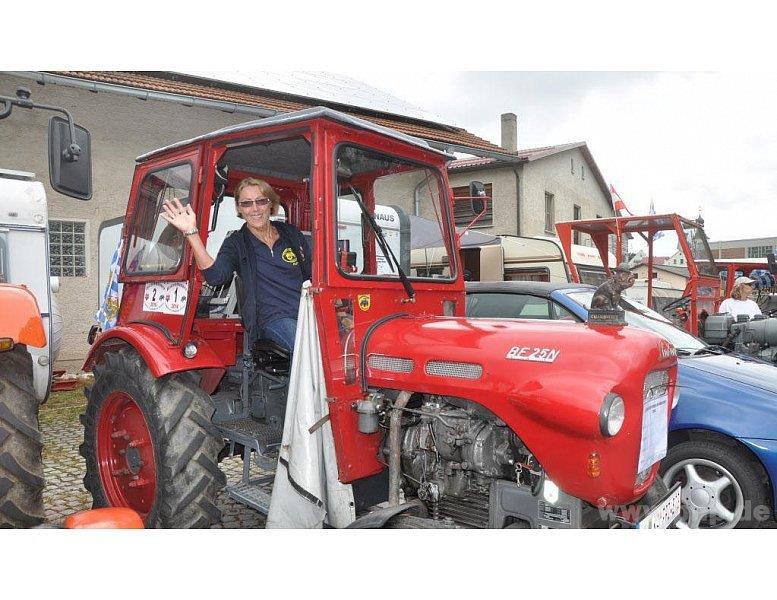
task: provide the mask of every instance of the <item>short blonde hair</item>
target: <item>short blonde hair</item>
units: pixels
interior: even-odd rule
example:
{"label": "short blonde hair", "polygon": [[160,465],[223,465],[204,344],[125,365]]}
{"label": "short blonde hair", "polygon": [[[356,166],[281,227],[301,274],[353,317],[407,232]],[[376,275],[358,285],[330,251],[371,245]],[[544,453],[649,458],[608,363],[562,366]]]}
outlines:
{"label": "short blonde hair", "polygon": [[732,289],[731,294],[731,298],[738,300],[746,299],[745,294],[743,291],[744,287],[750,285],[750,284],[741,283],[736,285]]}
{"label": "short blonde hair", "polygon": [[265,181],[257,178],[247,177],[239,182],[234,191],[234,196],[237,213],[240,218],[244,218],[238,209],[238,205],[241,193],[245,188],[255,186],[259,188],[263,196],[271,199],[271,214],[275,216],[278,212],[280,204],[280,197],[270,185]]}

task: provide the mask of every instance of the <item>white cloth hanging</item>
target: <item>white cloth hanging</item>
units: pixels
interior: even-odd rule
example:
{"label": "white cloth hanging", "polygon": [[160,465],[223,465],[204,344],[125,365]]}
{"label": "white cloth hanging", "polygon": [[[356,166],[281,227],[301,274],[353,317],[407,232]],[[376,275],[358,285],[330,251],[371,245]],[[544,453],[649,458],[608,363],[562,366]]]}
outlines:
{"label": "white cloth hanging", "polygon": [[320,528],[325,523],[334,527],[345,527],[356,519],[352,487],[339,482],[333,437],[329,419],[312,433],[308,430],[328,414],[327,396],[313,298],[310,292],[310,282],[306,281],[303,285],[297,324],[296,338],[290,375],[282,442],[266,526],[268,528]]}

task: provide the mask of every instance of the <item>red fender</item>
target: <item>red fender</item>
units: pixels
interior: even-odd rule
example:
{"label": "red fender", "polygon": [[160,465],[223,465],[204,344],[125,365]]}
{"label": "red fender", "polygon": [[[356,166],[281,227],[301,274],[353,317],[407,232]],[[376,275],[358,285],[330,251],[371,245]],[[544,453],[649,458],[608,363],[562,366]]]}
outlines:
{"label": "red fender", "polygon": [[83,367],[83,371],[91,371],[95,363],[99,362],[106,351],[126,343],[133,347],[141,356],[156,379],[170,373],[208,369],[225,369],[224,361],[206,341],[194,339],[198,349],[196,356],[190,359],[184,356],[180,347],[170,343],[161,332],[151,326],[136,323],[125,326],[118,326],[98,335],[90,350]]}

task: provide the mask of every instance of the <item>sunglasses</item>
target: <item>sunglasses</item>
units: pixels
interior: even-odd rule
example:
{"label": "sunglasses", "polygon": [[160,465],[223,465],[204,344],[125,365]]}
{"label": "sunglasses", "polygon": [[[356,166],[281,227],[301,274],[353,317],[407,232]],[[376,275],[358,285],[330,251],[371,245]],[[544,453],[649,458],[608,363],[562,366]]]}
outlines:
{"label": "sunglasses", "polygon": [[261,206],[265,206],[271,202],[271,198],[258,198],[254,200],[242,200],[238,202],[240,207],[246,209],[252,207],[255,203],[257,207]]}

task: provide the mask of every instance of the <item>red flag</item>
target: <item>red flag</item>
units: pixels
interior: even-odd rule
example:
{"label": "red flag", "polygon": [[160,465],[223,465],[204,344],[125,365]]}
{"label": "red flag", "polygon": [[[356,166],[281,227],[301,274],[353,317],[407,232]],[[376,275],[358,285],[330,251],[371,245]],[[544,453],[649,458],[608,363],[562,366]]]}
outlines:
{"label": "red flag", "polygon": [[624,213],[627,213],[628,215],[632,215],[631,211],[629,211],[624,202],[619,195],[612,184],[610,186],[610,191],[612,199],[612,203],[617,216],[624,216]]}

